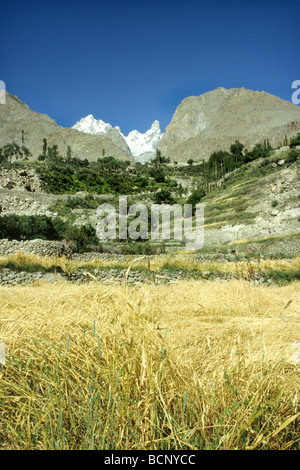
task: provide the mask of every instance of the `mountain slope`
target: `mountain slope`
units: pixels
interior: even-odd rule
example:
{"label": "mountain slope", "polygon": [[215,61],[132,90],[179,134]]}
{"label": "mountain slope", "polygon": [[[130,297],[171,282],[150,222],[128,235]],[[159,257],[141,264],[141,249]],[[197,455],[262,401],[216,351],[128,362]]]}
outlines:
{"label": "mountain slope", "polygon": [[300,131],[300,108],[293,104],[265,92],[261,92],[243,89],[231,89],[219,88],[196,97],[192,96],[183,100],[176,110],[174,115],[163,136],[159,148],[164,156],[169,157],[171,161],[185,162],[190,159],[197,160],[207,160],[213,152],[220,149],[228,150],[233,142],[238,139],[250,150],[256,143],[268,138],[272,146],[277,146],[284,141],[285,136],[290,137]]}
{"label": "mountain slope", "polygon": [[18,98],[8,93],[6,95],[6,104],[0,106],[0,148],[8,143],[15,142],[22,145],[22,131],[24,131],[25,144],[30,150],[34,160],[42,153],[43,139],[47,138],[48,146],[57,145],[60,153],[65,156],[68,145],[72,150],[72,156],[82,159],[86,158],[91,161],[96,160],[104,154],[122,160],[132,160],[132,156],[127,144],[116,135],[113,129],[107,135],[95,135],[85,134],[75,129],[64,128],[58,125],[55,121],[45,114],[38,113],[32,110]]}

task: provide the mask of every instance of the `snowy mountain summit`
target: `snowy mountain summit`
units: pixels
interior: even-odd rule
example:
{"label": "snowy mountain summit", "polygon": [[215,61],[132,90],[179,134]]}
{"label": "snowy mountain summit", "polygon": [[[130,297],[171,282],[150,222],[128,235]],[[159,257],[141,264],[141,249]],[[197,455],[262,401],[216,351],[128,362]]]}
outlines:
{"label": "snowy mountain summit", "polygon": [[[106,123],[100,119],[101,120],[96,120],[92,114],[89,115],[83,118],[75,124],[72,128],[79,130],[79,131],[91,134],[96,134],[103,135],[110,131],[113,127],[108,123]],[[116,128],[120,130],[118,127]]]}
{"label": "snowy mountain summit", "polygon": [[142,162],[148,161],[155,157],[156,150],[161,140],[162,136],[159,121],[155,120],[150,129],[144,134],[140,133],[136,130],[131,131],[125,139],[130,149],[135,160]]}
{"label": "snowy mountain summit", "polygon": [[135,161],[143,163],[149,161],[155,157],[156,151],[161,140],[163,134],[161,133],[159,121],[155,120],[149,130],[144,135],[136,130],[131,131],[127,137],[123,135],[120,128],[117,126],[113,128],[109,123],[105,123],[104,121],[95,119],[91,113],[76,123],[72,128],[85,133],[103,135],[108,134],[113,129],[117,130],[122,138],[125,140],[130,150]]}

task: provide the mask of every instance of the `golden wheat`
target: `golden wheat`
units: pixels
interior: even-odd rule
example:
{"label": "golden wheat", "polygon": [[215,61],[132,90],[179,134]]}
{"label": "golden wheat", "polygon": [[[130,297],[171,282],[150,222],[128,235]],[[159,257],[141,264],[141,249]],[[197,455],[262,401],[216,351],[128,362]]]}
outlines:
{"label": "golden wheat", "polygon": [[40,281],[37,285],[0,288],[0,340],[5,341],[7,356],[6,365],[1,367],[0,438],[13,448],[60,449],[175,449],[215,448],[219,449],[294,448],[298,443],[297,428],[299,409],[299,367],[291,362],[291,343],[300,338],[299,321],[300,301],[299,282],[282,287],[257,287],[239,280],[226,282],[208,281],[184,281],[163,286],[144,285],[138,288],[105,286],[95,282],[80,286],[67,283],[49,284]]}

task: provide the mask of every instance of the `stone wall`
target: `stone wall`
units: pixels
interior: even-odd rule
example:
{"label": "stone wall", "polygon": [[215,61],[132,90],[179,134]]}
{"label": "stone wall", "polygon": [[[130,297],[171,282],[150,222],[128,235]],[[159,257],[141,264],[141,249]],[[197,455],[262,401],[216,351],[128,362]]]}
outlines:
{"label": "stone wall", "polygon": [[44,256],[59,257],[63,255],[70,257],[72,256],[72,249],[66,242],[60,241],[51,241],[39,239],[32,240],[28,240],[20,241],[16,240],[0,239],[0,256],[10,256],[22,251],[35,254],[40,256]]}

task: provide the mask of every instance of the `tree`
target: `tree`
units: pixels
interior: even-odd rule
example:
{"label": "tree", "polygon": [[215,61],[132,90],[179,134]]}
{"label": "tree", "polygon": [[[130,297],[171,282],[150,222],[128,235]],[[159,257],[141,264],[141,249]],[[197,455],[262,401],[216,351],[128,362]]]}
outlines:
{"label": "tree", "polygon": [[14,156],[16,160],[17,160],[23,156],[21,155],[23,155],[20,147],[17,143],[13,142],[14,152]]}
{"label": "tree", "polygon": [[51,160],[59,160],[60,158],[60,156],[58,150],[58,146],[56,145],[52,145],[54,146],[48,147],[47,152],[47,158],[49,158]]}
{"label": "tree", "polygon": [[232,145],[231,143],[230,150],[231,154],[235,156],[235,160],[237,161],[243,154],[244,145],[240,142],[237,139]]}
{"label": "tree", "polygon": [[3,148],[3,152],[4,158],[6,161],[11,160],[15,153],[15,150],[13,144],[9,143],[11,144],[6,144]]}
{"label": "tree", "polygon": [[158,148],[156,151],[156,157],[151,161],[151,165],[152,164],[159,166],[165,164],[170,163],[170,159],[169,157],[165,157],[161,155],[161,152]]}
{"label": "tree", "polygon": [[300,156],[300,151],[294,148],[290,150],[288,155],[285,159],[285,163],[290,164],[295,162]]}
{"label": "tree", "polygon": [[67,146],[66,161],[68,163],[70,163],[72,158],[72,151],[70,146]]}
{"label": "tree", "polygon": [[192,166],[194,164],[194,160],[193,159],[189,159],[187,162],[188,165]]}
{"label": "tree", "polygon": [[21,148],[24,158],[25,161],[26,159],[26,162],[31,154],[30,150],[25,146],[23,145]]}
{"label": "tree", "polygon": [[22,145],[25,145],[25,134],[27,134],[27,131],[26,133],[23,129],[21,132],[22,137],[21,135],[21,137]]}
{"label": "tree", "polygon": [[5,158],[2,148],[0,148],[0,164],[4,162],[5,160]]}
{"label": "tree", "polygon": [[43,154],[45,157],[46,159],[47,151],[47,140],[45,137],[43,140]]}
{"label": "tree", "polygon": [[204,188],[198,188],[194,190],[188,198],[186,202],[188,204],[192,204],[192,212],[194,215],[195,211],[196,207],[195,207],[202,199],[206,194]]}
{"label": "tree", "polygon": [[165,175],[163,170],[159,169],[155,171],[152,174],[152,175],[154,178],[156,182],[160,182],[161,183],[165,181]]}
{"label": "tree", "polygon": [[156,155],[155,160],[158,162],[156,163],[161,163],[161,152],[158,148],[156,151]]}

